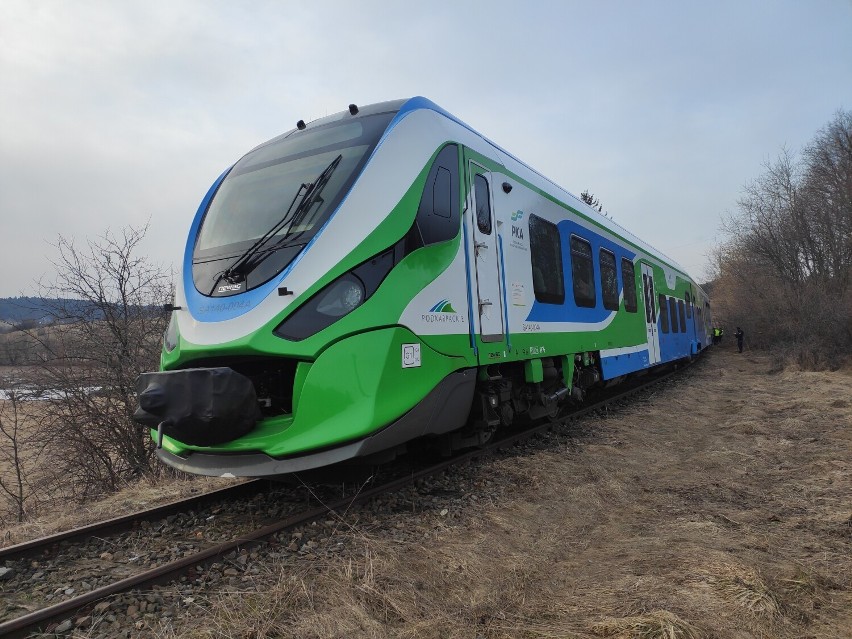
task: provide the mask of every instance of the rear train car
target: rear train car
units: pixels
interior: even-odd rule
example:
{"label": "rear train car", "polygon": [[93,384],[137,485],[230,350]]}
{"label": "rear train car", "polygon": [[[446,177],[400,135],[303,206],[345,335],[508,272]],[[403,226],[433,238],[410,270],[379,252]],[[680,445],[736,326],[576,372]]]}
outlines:
{"label": "rear train car", "polygon": [[581,401],[589,389],[662,364],[695,356],[709,343],[709,300],[699,286],[676,264],[427,99],[415,98],[349,110],[305,124],[252,150],[218,179],[200,205],[189,234],[171,320],[165,338],[160,371],[140,377],[138,420],[155,429],[161,460],[182,470],[210,475],[276,475],[399,450],[425,436],[442,436],[457,447],[480,444],[502,425],[555,413],[561,403]]}

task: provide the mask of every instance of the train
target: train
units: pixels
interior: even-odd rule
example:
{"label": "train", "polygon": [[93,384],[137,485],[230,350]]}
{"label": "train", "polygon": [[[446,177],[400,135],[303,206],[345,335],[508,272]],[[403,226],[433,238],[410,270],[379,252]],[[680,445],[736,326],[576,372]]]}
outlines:
{"label": "train", "polygon": [[710,344],[711,313],[709,296],[679,265],[423,96],[349,108],[297,127],[252,149],[217,178],[200,204],[189,231],[161,355],[160,369],[139,376],[137,421],[151,429],[159,459],[180,470],[204,475],[255,477],[285,475],[348,461],[385,459],[436,441],[451,449],[482,445],[503,427],[556,414],[566,404],[582,402],[588,392],[649,370],[696,356]]}

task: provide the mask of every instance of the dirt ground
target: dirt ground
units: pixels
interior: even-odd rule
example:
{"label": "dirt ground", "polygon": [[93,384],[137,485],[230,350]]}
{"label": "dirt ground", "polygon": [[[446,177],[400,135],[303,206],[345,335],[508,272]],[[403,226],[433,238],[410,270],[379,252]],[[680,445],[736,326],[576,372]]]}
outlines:
{"label": "dirt ground", "polygon": [[[371,527],[363,514],[349,513],[353,550],[338,559],[313,556],[269,566],[260,592],[220,593],[199,606],[186,626],[178,625],[160,635],[206,637],[468,637],[472,639],[505,637],[738,638],[752,637],[836,639],[852,635],[852,370],[830,373],[772,372],[769,358],[749,353],[740,355],[723,345],[674,381],[606,417],[589,418],[579,428],[580,434],[552,436],[531,453],[508,455],[481,464],[474,484],[461,486],[464,506],[413,515],[400,512]],[[416,541],[394,533],[409,526],[426,530]]]}

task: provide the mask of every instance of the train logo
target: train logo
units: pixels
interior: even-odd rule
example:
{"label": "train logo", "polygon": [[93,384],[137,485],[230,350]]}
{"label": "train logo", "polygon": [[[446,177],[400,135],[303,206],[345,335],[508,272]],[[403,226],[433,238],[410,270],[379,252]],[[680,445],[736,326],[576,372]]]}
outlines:
{"label": "train logo", "polygon": [[429,311],[431,313],[457,313],[448,299],[443,299],[433,306]]}

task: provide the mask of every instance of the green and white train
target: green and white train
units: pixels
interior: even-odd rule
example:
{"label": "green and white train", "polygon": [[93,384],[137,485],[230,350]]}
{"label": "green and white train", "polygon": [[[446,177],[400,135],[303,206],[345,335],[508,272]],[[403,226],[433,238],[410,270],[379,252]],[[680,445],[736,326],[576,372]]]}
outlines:
{"label": "green and white train", "polygon": [[586,390],[665,363],[697,355],[709,342],[709,300],[699,286],[676,264],[427,99],[420,97],[349,110],[305,124],[250,151],[215,182],[200,205],[190,230],[159,371],[140,376],[138,420],[154,429],[161,460],[181,470],[208,475],[260,476],[290,473],[356,458],[391,454],[435,436],[457,448],[484,442],[501,426],[554,413],[562,402],[581,401]]}

